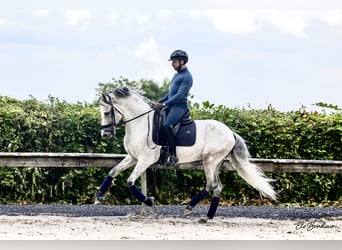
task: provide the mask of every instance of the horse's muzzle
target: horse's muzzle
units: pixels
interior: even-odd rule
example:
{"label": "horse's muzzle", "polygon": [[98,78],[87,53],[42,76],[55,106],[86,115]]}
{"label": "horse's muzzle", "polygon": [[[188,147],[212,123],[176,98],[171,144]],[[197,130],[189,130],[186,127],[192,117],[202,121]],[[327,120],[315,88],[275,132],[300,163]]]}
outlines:
{"label": "horse's muzzle", "polygon": [[103,129],[101,131],[101,136],[105,138],[112,137],[114,137],[116,133],[115,128],[113,129],[109,129],[111,130]]}

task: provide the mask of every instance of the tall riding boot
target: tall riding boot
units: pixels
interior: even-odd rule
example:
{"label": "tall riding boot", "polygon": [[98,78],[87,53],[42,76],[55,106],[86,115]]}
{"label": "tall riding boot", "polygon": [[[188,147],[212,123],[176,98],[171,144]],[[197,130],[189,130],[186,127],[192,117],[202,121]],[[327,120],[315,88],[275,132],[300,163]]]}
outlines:
{"label": "tall riding boot", "polygon": [[172,127],[169,127],[165,132],[167,136],[169,148],[169,157],[167,162],[166,165],[171,167],[176,165],[178,163],[178,159],[176,153],[176,146],[175,139],[173,134]]}
{"label": "tall riding boot", "polygon": [[161,165],[165,165],[169,154],[168,150],[168,146],[167,145],[163,145],[160,150],[160,157],[158,161],[158,164]]}

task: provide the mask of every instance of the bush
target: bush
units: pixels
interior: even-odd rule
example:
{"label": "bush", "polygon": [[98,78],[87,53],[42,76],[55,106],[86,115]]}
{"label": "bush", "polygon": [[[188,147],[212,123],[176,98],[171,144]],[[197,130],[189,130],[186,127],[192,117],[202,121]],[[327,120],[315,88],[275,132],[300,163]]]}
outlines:
{"label": "bush", "polygon": [[[23,101],[0,96],[0,150],[4,152],[60,152],[97,153],[124,153],[123,144],[124,127],[118,128],[116,140],[100,138],[100,115],[97,104],[80,103],[70,104],[50,96],[48,102],[41,102],[33,98]],[[234,131],[238,133],[247,141],[252,157],[263,158],[278,158],[342,160],[342,115],[340,111],[325,113],[309,112],[302,108],[297,111],[279,112],[270,107],[264,110],[229,108],[221,105],[217,106],[205,101],[201,107],[197,106],[192,108],[192,118],[197,119],[216,119],[226,124]],[[87,168],[0,168],[0,203],[57,203],[84,204],[92,203],[96,190],[110,169],[91,167]],[[342,180],[341,175],[335,174],[277,173],[267,173],[271,178],[276,179],[275,185],[281,196],[280,204],[329,204],[340,205]],[[148,190],[161,204],[183,204],[205,186],[205,179],[203,171],[189,170],[167,170],[151,169],[147,171],[148,179]],[[260,200],[259,193],[245,182],[234,172],[221,172],[220,176],[223,184],[223,202],[231,204],[253,204],[267,201]],[[111,188],[106,203],[111,204],[127,204],[138,203],[126,187],[126,180],[131,171],[126,171],[118,176]]]}

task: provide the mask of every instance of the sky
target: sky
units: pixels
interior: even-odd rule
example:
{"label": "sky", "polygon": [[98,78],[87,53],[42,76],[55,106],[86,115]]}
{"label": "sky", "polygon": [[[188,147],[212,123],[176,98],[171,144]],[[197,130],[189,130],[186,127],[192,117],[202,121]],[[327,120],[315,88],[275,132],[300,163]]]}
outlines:
{"label": "sky", "polygon": [[267,108],[269,104],[278,110],[284,111],[297,110],[303,106],[309,109],[316,109],[313,103],[322,102],[342,107],[341,89],[342,79],[342,5],[341,1],[318,0],[256,1],[205,0],[189,1],[170,0],[122,1],[92,0],[74,1],[1,1],[0,18],[0,95],[13,97],[22,100],[32,97],[46,102],[50,95],[69,102],[91,102],[95,100],[98,83],[112,82],[112,78],[126,77],[130,80],[149,79],[159,82],[165,79],[171,79],[175,72],[167,60],[174,49],[182,49],[188,52],[189,58],[188,68],[192,74],[194,82],[191,92],[194,96],[194,101],[200,103],[207,100],[211,103],[233,107]]}

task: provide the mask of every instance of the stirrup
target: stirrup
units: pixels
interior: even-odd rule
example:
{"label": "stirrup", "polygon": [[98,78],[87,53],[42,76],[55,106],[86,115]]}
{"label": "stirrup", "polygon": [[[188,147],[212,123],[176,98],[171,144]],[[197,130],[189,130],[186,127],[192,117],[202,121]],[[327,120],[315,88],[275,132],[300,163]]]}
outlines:
{"label": "stirrup", "polygon": [[169,157],[169,158],[166,164],[167,167],[172,167],[176,165],[177,165],[178,161],[178,159],[176,155],[172,155],[172,153]]}

